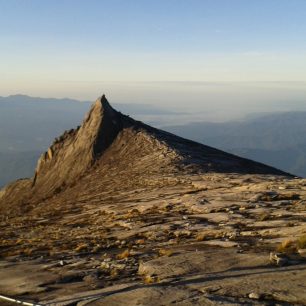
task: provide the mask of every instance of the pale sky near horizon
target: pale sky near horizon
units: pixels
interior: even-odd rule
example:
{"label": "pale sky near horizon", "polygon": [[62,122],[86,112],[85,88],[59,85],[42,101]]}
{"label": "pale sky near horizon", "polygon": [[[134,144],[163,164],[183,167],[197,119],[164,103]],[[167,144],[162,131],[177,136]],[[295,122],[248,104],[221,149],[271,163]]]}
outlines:
{"label": "pale sky near horizon", "polygon": [[306,0],[187,0],[113,0],[109,1],[99,0],[0,0],[0,96],[20,93],[34,96],[51,97],[68,97],[84,100],[93,99],[104,91],[113,102],[146,103],[183,107],[186,102],[196,108],[205,105],[217,103],[221,106],[231,102],[244,107],[265,103],[288,102],[306,103]]}

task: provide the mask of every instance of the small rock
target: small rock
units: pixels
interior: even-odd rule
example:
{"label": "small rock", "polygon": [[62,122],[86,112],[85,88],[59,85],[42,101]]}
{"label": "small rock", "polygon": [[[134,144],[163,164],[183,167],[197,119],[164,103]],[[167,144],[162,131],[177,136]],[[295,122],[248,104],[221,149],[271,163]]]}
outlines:
{"label": "small rock", "polygon": [[301,255],[299,256],[306,257],[306,249],[300,249],[299,248],[298,253]]}
{"label": "small rock", "polygon": [[251,293],[247,296],[251,299],[260,299],[261,296],[257,293],[253,292]]}
{"label": "small rock", "polygon": [[288,259],[286,255],[281,253],[275,253],[271,252],[270,255],[270,261],[271,263],[275,263],[278,266],[283,266],[287,264],[288,264]]}

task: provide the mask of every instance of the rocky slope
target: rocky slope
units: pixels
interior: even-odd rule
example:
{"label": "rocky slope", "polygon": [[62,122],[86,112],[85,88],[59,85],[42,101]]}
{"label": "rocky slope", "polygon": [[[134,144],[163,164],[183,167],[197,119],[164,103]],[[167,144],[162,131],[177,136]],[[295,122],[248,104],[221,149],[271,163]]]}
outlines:
{"label": "rocky slope", "polygon": [[[144,171],[153,171],[160,173],[167,172],[171,173],[181,171],[193,172],[217,172],[226,173],[230,172],[286,175],[285,173],[271,167],[232,155],[179,137],[163,131],[155,129],[140,122],[134,120],[114,110],[103,95],[94,104],[80,127],[67,131],[63,135],[56,139],[38,161],[34,177],[31,179],[21,180],[5,188],[2,197],[2,202],[6,211],[8,203],[14,203],[15,210],[17,201],[22,206],[27,202],[37,201],[50,196],[74,184],[78,184],[81,178],[86,175],[94,176],[94,171],[113,171],[117,177],[121,176],[123,180],[127,180],[131,173],[139,172],[139,179]],[[96,184],[95,177],[91,181]]]}
{"label": "rocky slope", "polygon": [[[56,140],[39,161],[33,178],[19,181],[7,186],[0,192],[1,230],[0,294],[40,301],[42,305],[219,305],[267,305],[290,305],[306,303],[304,253],[306,228],[305,224],[306,182],[275,169],[176,136],[138,122],[114,110],[103,96],[95,102],[80,128],[66,133]],[[274,253],[277,248],[281,254]]]}

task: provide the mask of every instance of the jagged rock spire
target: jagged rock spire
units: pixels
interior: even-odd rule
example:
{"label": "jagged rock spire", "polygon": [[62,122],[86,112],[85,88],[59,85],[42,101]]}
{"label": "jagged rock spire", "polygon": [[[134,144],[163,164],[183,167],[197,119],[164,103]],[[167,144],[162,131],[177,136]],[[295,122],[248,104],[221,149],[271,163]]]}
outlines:
{"label": "jagged rock spire", "polygon": [[100,98],[97,99],[97,102],[101,102],[100,103],[103,109],[106,108],[111,107],[104,93]]}
{"label": "jagged rock spire", "polygon": [[106,102],[108,103],[108,99],[107,101],[105,94],[103,94],[100,99],[100,100],[102,104]]}
{"label": "jagged rock spire", "polygon": [[[138,172],[140,181],[143,173],[147,171],[157,172],[162,171],[188,171],[234,173],[261,173],[285,175],[282,171],[248,160],[187,140],[136,121],[118,112],[111,107],[104,94],[95,101],[80,128],[68,132],[59,137],[41,157],[37,165],[35,177],[27,182],[33,186],[27,190],[28,194],[38,199],[47,197],[79,182],[86,175],[95,173],[94,163],[102,171],[112,169],[115,176],[121,171],[127,171],[125,179],[129,179],[129,171],[133,173]],[[121,164],[121,170],[116,169]],[[10,199],[15,200],[15,195]]]}
{"label": "jagged rock spire", "polygon": [[38,162],[35,175],[33,181],[33,187],[39,187],[41,190],[46,188],[46,193],[55,189],[64,184],[68,184],[75,180],[78,176],[82,175],[111,144],[114,140],[119,132],[122,128],[122,124],[121,115],[115,110],[110,105],[104,94],[98,98],[91,108],[80,128],[75,130],[71,133],[63,137],[61,141],[53,143],[50,147],[47,152],[42,155]]}

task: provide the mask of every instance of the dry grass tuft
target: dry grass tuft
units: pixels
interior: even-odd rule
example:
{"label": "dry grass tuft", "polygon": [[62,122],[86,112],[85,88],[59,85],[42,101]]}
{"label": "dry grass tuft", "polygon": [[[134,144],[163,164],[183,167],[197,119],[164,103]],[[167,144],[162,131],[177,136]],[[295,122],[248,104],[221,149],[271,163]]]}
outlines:
{"label": "dry grass tuft", "polygon": [[121,253],[117,255],[117,259],[120,259],[118,260],[123,259],[130,257],[130,255],[131,255],[129,250],[127,249]]}
{"label": "dry grass tuft", "polygon": [[206,233],[198,233],[196,237],[196,240],[199,241],[204,241],[207,237]]}
{"label": "dry grass tuft", "polygon": [[159,249],[158,254],[159,252],[159,256],[166,256],[171,257],[169,256],[173,255],[173,251],[169,249]]}
{"label": "dry grass tuft", "polygon": [[299,249],[306,249],[306,234],[305,234],[301,236],[300,236],[297,241],[297,245]]}
{"label": "dry grass tuft", "polygon": [[158,277],[157,276],[145,275],[143,279],[144,283],[147,284],[151,284],[156,283],[160,281]]}
{"label": "dry grass tuft", "polygon": [[271,219],[271,214],[266,212],[263,213],[258,216],[258,220],[261,221],[266,221]]}
{"label": "dry grass tuft", "polygon": [[75,249],[76,252],[81,252],[87,250],[88,246],[86,243],[80,243]]}
{"label": "dry grass tuft", "polygon": [[142,245],[146,243],[145,239],[137,239],[135,242],[135,244],[140,245]]}
{"label": "dry grass tuft", "polygon": [[283,241],[277,248],[277,250],[278,252],[290,254],[295,253],[300,249],[305,249],[306,247],[306,236],[305,234],[301,236],[296,240],[294,240],[288,239]]}
{"label": "dry grass tuft", "polygon": [[114,269],[111,270],[110,273],[111,278],[116,278],[119,274],[118,270],[114,268]]}
{"label": "dry grass tuft", "polygon": [[277,247],[277,251],[281,253],[285,253],[290,254],[295,253],[297,252],[297,248],[296,241],[288,239],[286,239]]}
{"label": "dry grass tuft", "polygon": [[33,253],[34,249],[32,248],[26,248],[23,250],[23,254],[27,256],[31,256]]}

